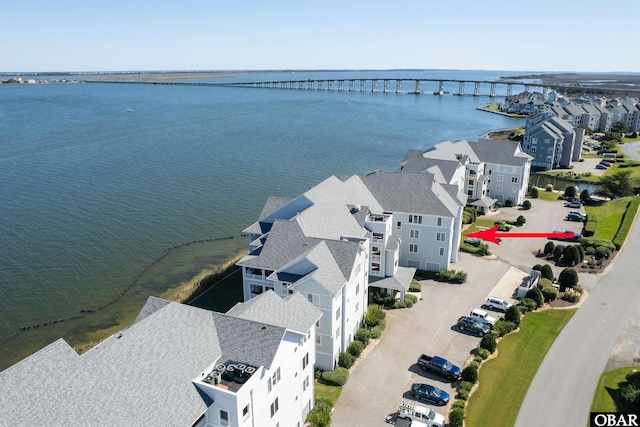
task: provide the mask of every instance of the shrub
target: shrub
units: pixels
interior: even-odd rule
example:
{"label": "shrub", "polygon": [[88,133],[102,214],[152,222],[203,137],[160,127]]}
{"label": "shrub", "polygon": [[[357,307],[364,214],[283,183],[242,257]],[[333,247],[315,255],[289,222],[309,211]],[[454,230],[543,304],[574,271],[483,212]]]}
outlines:
{"label": "shrub", "polygon": [[371,328],[371,338],[374,339],[379,339],[382,333],[386,327],[386,320],[382,320],[379,325],[375,326],[376,327]]}
{"label": "shrub", "polygon": [[386,318],[386,314],[380,306],[375,304],[373,304],[368,307],[364,317],[364,322],[367,327],[372,328],[380,324],[382,320]]}
{"label": "shrub", "polygon": [[558,279],[560,287],[559,291],[565,291],[566,288],[571,288],[578,284],[578,274],[574,269],[570,268],[565,268],[560,274]]}
{"label": "shrub", "polygon": [[547,286],[541,290],[543,296],[545,301],[552,301],[556,299],[558,291],[555,287],[551,286]]}
{"label": "shrub", "polygon": [[496,202],[496,206],[497,208],[501,208],[503,204],[501,203],[503,202]]}
{"label": "shrub", "polygon": [[562,259],[565,264],[570,266],[574,266],[580,262],[580,253],[576,246],[575,245],[571,245],[565,249]]}
{"label": "shrub", "polygon": [[532,187],[530,191],[530,196],[533,198],[538,198],[539,196],[539,191],[537,187]]}
{"label": "shrub", "polygon": [[481,359],[487,359],[490,355],[491,353],[487,350],[479,347],[477,351],[479,356],[483,358]]}
{"label": "shrub", "polygon": [[406,308],[407,308],[407,304],[403,301],[395,301],[393,308],[395,309]]}
{"label": "shrub", "polygon": [[553,256],[555,260],[559,260],[562,256],[564,252],[564,248],[560,245],[559,245],[554,248]]}
{"label": "shrub", "polygon": [[517,217],[516,222],[517,225],[520,226],[524,225],[526,222],[526,218],[523,216],[521,215]]}
{"label": "shrub", "polygon": [[582,202],[586,202],[590,198],[590,194],[589,190],[585,189],[580,194],[580,199]]}
{"label": "shrub", "polygon": [[547,286],[552,286],[553,282],[550,280],[546,278],[540,278],[538,281],[537,287],[540,289],[541,289]]}
{"label": "shrub", "polygon": [[475,364],[477,363],[477,366],[478,368],[484,359],[481,357],[482,356],[476,355],[473,360],[474,365]]}
{"label": "shrub", "polygon": [[365,347],[363,343],[357,340],[355,340],[349,345],[348,349],[348,353],[352,355],[356,358],[358,358],[361,354],[364,348]]}
{"label": "shrub", "polygon": [[405,303],[407,300],[411,300],[413,304],[417,303],[418,299],[417,296],[410,294],[406,294],[405,297]]}
{"label": "shrub", "polygon": [[524,297],[520,302],[520,309],[523,314],[527,312],[532,311],[538,308],[537,303],[537,302],[532,299]]}
{"label": "shrub", "polygon": [[465,416],[464,409],[460,408],[454,408],[449,414],[449,423],[451,427],[460,427],[463,425],[463,421]]}
{"label": "shrub", "polygon": [[332,409],[331,402],[326,399],[317,399],[314,408],[310,411],[307,417],[307,421],[312,424],[316,427],[326,427],[330,426],[331,418],[331,411]]}
{"label": "shrub", "polygon": [[493,333],[489,333],[482,338],[479,347],[488,351],[492,354],[495,350],[497,345],[496,339],[496,335]]}
{"label": "shrub", "polygon": [[575,291],[571,288],[568,288],[562,297],[563,300],[570,302],[578,302],[580,299],[581,295],[580,293]]}
{"label": "shrub", "polygon": [[531,289],[526,293],[525,297],[526,299],[530,299],[534,301],[536,308],[541,308],[544,303],[544,298],[539,288],[536,286]]}
{"label": "shrub", "polygon": [[315,368],[314,371],[314,375],[315,379],[319,379],[321,378],[324,371],[322,368]]}
{"label": "shrub", "polygon": [[474,384],[477,382],[478,374],[477,366],[469,365],[462,370],[461,375],[461,380],[464,381]]}
{"label": "shrub", "polygon": [[612,252],[615,250],[615,245],[609,240],[588,238],[584,238],[579,240],[580,244],[585,248],[585,252],[591,247],[595,249],[600,246],[603,246],[607,248]]}
{"label": "shrub", "polygon": [[640,371],[635,371],[637,372],[633,372],[626,375],[626,378],[627,382],[632,383],[636,383],[640,385]]}
{"label": "shrub", "polygon": [[453,404],[452,405],[452,410],[457,408],[462,409],[464,409],[466,405],[466,401],[464,400],[455,400]]}
{"label": "shrub", "polygon": [[385,293],[373,292],[371,293],[371,297],[373,304],[374,304],[388,308],[392,308],[395,302],[395,298],[391,295]]}
{"label": "shrub", "polygon": [[461,284],[467,281],[467,273],[463,271],[449,270],[440,270],[438,274],[438,280],[447,282],[452,283],[457,283]]}
{"label": "shrub", "polygon": [[553,185],[551,184],[547,184],[545,188],[545,191],[548,192],[553,192]]}
{"label": "shrub", "polygon": [[569,186],[567,187],[566,187],[564,192],[564,196],[570,198],[575,198],[577,194],[577,190],[575,186]]}
{"label": "shrub", "polygon": [[414,304],[414,302],[410,299],[405,298],[404,303],[406,308],[412,308]]}
{"label": "shrub", "polygon": [[464,390],[469,391],[473,388],[474,384],[473,382],[467,381],[461,381],[458,388],[460,389],[458,390]]}
{"label": "shrub", "polygon": [[338,366],[347,369],[351,368],[355,362],[356,358],[355,356],[349,353],[345,352],[341,352],[339,355],[338,360]]}
{"label": "shrub", "polygon": [[585,251],[582,245],[578,244],[580,245],[575,245],[579,253],[580,259],[579,257],[580,261],[578,262],[583,262],[585,257]]}
{"label": "shrub", "polygon": [[512,305],[514,306],[509,307],[505,313],[504,319],[508,321],[513,322],[516,328],[519,327],[521,318],[521,313],[519,307],[516,305]]}
{"label": "shrub", "polygon": [[548,279],[552,281],[554,280],[554,274],[552,269],[550,265],[548,264],[544,264],[541,269],[540,271],[541,273],[541,277],[544,278]]}
{"label": "shrub", "polygon": [[479,368],[481,361],[476,360],[474,359],[469,363],[468,367],[472,367],[476,368],[476,371]]}
{"label": "shrub", "polygon": [[502,318],[497,320],[493,328],[493,332],[497,334],[500,338],[501,337],[507,334],[515,329],[515,324]]}
{"label": "shrub", "polygon": [[343,367],[338,367],[333,371],[325,371],[322,375],[322,379],[325,383],[329,385],[340,386],[344,385],[348,381],[349,375],[349,370]]}
{"label": "shrub", "polygon": [[410,284],[409,289],[410,292],[421,292],[421,284],[415,279],[413,279]]}
{"label": "shrub", "polygon": [[529,200],[525,200],[522,204],[522,207],[527,210],[531,209],[531,202]]}
{"label": "shrub", "polygon": [[456,396],[458,400],[459,399],[464,401],[468,400],[468,399],[470,392],[469,390],[459,390]]}
{"label": "shrub", "polygon": [[[542,266],[541,264],[537,264],[532,267],[533,270],[541,271],[542,270]],[[551,243],[553,243],[552,241]]]}
{"label": "shrub", "polygon": [[554,250],[555,246],[554,242],[550,241],[548,241],[545,245],[543,251],[544,254],[547,255],[552,255]]}
{"label": "shrub", "polygon": [[599,246],[595,248],[594,255],[596,259],[607,259],[609,258],[611,254],[611,250],[608,248],[603,246]]}
{"label": "shrub", "polygon": [[504,206],[507,207],[512,207],[513,205],[513,201],[511,199],[507,199],[506,201],[505,199]]}
{"label": "shrub", "polygon": [[355,339],[360,342],[366,347],[369,343],[371,337],[371,333],[368,329],[362,328],[361,328],[356,332],[355,337]]}
{"label": "shrub", "polygon": [[620,387],[621,397],[623,401],[627,407],[634,411],[638,411],[640,408],[640,384],[636,383],[623,383]]}

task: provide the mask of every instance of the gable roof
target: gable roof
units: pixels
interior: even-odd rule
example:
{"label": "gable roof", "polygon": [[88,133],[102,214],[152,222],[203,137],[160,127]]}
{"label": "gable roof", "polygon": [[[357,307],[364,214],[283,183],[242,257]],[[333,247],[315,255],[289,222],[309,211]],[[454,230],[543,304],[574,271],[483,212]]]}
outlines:
{"label": "gable roof", "polygon": [[139,425],[190,425],[206,410],[207,405],[192,382],[209,366],[219,359],[240,361],[256,366],[270,367],[286,330],[282,327],[263,324],[177,303],[170,303],[151,297],[138,320],[130,327],[109,338],[80,357],[64,340],[59,340],[0,373],[0,419],[8,425],[56,425],[75,426],[98,425],[122,426]]}

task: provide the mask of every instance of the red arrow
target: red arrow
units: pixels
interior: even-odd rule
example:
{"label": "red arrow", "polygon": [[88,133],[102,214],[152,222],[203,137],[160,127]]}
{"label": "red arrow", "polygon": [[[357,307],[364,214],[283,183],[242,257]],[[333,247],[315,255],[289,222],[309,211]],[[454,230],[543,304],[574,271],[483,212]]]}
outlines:
{"label": "red arrow", "polygon": [[494,228],[479,231],[464,235],[468,237],[478,238],[499,245],[499,239],[506,238],[543,238],[566,239],[571,239],[575,237],[574,233],[569,232],[557,233],[514,233],[506,232],[498,233],[499,226],[492,227]]}

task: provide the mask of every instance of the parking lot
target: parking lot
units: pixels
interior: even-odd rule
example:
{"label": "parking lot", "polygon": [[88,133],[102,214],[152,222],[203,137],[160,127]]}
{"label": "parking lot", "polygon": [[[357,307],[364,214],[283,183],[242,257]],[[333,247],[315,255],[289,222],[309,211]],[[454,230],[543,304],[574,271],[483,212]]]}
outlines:
{"label": "parking lot", "polygon": [[[352,370],[350,378],[336,404],[332,418],[332,426],[347,427],[359,425],[384,426],[396,411],[402,398],[412,399],[408,392],[412,383],[426,383],[437,386],[451,395],[452,401],[456,393],[453,384],[429,373],[422,372],[415,364],[421,354],[438,355],[446,358],[461,369],[481,340],[478,336],[459,331],[455,326],[457,319],[482,305],[488,296],[492,295],[513,301],[513,292],[533,265],[543,261],[535,256],[538,250],[544,247],[546,239],[506,239],[498,246],[490,244],[490,250],[497,256],[487,260],[461,252],[459,261],[451,266],[455,269],[467,271],[469,280],[461,285],[423,281],[422,298],[413,308],[387,311],[387,327],[378,345],[364,356]],[[483,218],[494,219],[515,220],[518,215],[524,215],[527,221],[524,227],[514,228],[514,232],[581,231],[582,223],[566,221],[565,217],[571,209],[564,207],[562,202],[554,202],[532,199],[533,210],[525,211],[515,208],[504,208],[497,214]],[[580,274],[581,282],[589,288],[590,276]],[[428,405],[444,415],[446,408]],[[561,271],[560,267],[552,266],[556,275]],[[499,317],[501,313],[489,312],[492,316]]]}

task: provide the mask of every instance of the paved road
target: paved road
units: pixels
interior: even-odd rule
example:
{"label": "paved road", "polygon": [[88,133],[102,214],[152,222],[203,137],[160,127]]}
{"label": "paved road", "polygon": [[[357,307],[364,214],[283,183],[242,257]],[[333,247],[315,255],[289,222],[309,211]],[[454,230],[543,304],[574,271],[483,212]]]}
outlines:
{"label": "paved road", "polygon": [[638,152],[640,149],[640,142],[633,142],[635,143],[631,143],[619,145],[620,148],[623,153],[635,160],[640,160],[640,153]]}
{"label": "paved road", "polygon": [[531,427],[540,425],[541,412],[544,412],[545,426],[554,427],[576,426],[581,427],[587,425],[590,408],[597,383],[622,332],[632,323],[640,305],[640,288],[637,277],[638,254],[640,250],[640,226],[636,220],[623,249],[607,274],[599,278],[589,297],[555,341],[539,369],[529,389],[517,418],[516,427]]}

